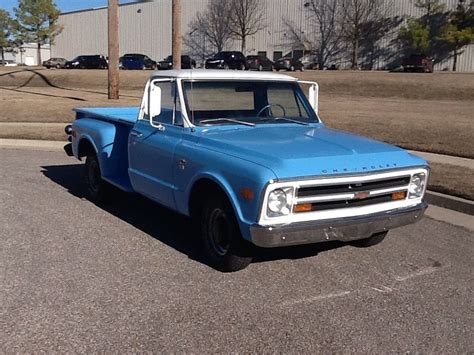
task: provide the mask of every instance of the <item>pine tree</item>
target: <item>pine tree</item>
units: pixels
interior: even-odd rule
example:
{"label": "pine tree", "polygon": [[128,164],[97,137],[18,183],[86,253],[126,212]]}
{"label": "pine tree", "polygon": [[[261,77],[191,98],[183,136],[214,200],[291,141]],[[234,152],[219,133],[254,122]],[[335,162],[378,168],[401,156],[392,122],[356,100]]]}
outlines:
{"label": "pine tree", "polygon": [[4,53],[10,49],[11,49],[13,42],[11,38],[13,29],[12,25],[13,23],[11,18],[9,14],[6,10],[0,9],[0,49],[1,59],[4,60]]}
{"label": "pine tree", "polygon": [[14,8],[16,19],[16,25],[20,39],[24,42],[33,42],[37,44],[38,61],[38,65],[41,65],[41,46],[46,43],[53,43],[55,37],[61,32],[62,28],[57,22],[60,12],[53,0],[19,0],[18,8]]}
{"label": "pine tree", "polygon": [[473,42],[474,40],[474,17],[473,4],[471,3],[468,8],[464,3],[464,0],[459,0],[458,5],[456,10],[450,14],[449,21],[442,29],[439,39],[444,41],[452,45],[453,51],[453,71],[457,71],[457,59],[463,47]]}

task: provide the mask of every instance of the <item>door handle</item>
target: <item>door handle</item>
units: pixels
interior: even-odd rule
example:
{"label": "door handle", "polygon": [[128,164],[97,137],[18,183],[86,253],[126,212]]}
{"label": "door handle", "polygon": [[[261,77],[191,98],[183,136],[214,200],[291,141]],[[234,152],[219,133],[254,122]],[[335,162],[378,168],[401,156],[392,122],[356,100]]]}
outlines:
{"label": "door handle", "polygon": [[143,136],[143,134],[137,131],[133,130],[130,133],[130,135],[134,137],[139,138]]}

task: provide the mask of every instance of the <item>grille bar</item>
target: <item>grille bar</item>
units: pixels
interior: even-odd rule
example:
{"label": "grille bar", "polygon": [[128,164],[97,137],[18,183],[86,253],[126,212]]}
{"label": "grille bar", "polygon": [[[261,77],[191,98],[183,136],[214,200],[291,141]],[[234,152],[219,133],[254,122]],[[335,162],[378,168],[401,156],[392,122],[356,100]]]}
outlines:
{"label": "grille bar", "polygon": [[326,195],[341,194],[384,189],[393,188],[401,188],[407,186],[410,181],[410,175],[398,177],[388,179],[364,182],[359,182],[330,185],[310,186],[298,188],[297,197],[299,198],[304,197]]}

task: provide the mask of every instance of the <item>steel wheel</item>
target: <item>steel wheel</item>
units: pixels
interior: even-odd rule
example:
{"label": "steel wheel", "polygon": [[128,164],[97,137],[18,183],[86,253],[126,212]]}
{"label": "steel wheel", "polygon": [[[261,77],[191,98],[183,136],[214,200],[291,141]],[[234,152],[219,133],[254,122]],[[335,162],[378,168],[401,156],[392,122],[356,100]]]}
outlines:
{"label": "steel wheel", "polygon": [[230,246],[229,229],[229,222],[227,217],[224,211],[219,208],[215,208],[211,213],[209,217],[208,231],[210,238],[210,244],[214,250],[218,255],[222,256],[226,255],[229,250]]}
{"label": "steel wheel", "polygon": [[92,159],[88,165],[87,174],[88,187],[91,193],[95,195],[99,193],[100,192],[100,188],[101,176],[100,169],[98,163],[96,159]]}
{"label": "steel wheel", "polygon": [[252,260],[252,256],[250,254],[248,242],[244,241],[240,233],[240,229],[237,222],[233,209],[226,197],[220,194],[215,196],[211,196],[205,201],[200,209],[199,215],[194,215],[200,218],[201,233],[203,250],[209,263],[217,269],[226,272],[238,271],[248,266]]}

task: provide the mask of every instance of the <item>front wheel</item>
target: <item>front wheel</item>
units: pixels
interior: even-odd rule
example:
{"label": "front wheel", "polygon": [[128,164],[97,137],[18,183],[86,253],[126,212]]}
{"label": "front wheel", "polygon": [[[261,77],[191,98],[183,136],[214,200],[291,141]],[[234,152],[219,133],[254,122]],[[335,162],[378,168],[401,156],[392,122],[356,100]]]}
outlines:
{"label": "front wheel", "polygon": [[382,242],[385,238],[388,233],[388,231],[383,231],[385,232],[381,232],[374,234],[368,238],[357,240],[350,242],[351,245],[360,248],[364,248],[373,246]]}
{"label": "front wheel", "polygon": [[204,251],[208,260],[217,269],[224,272],[232,272],[244,269],[251,263],[252,259],[249,253],[250,248],[241,236],[238,224],[236,220],[234,212],[230,204],[224,196],[214,196],[204,203],[200,217],[201,232]]}

